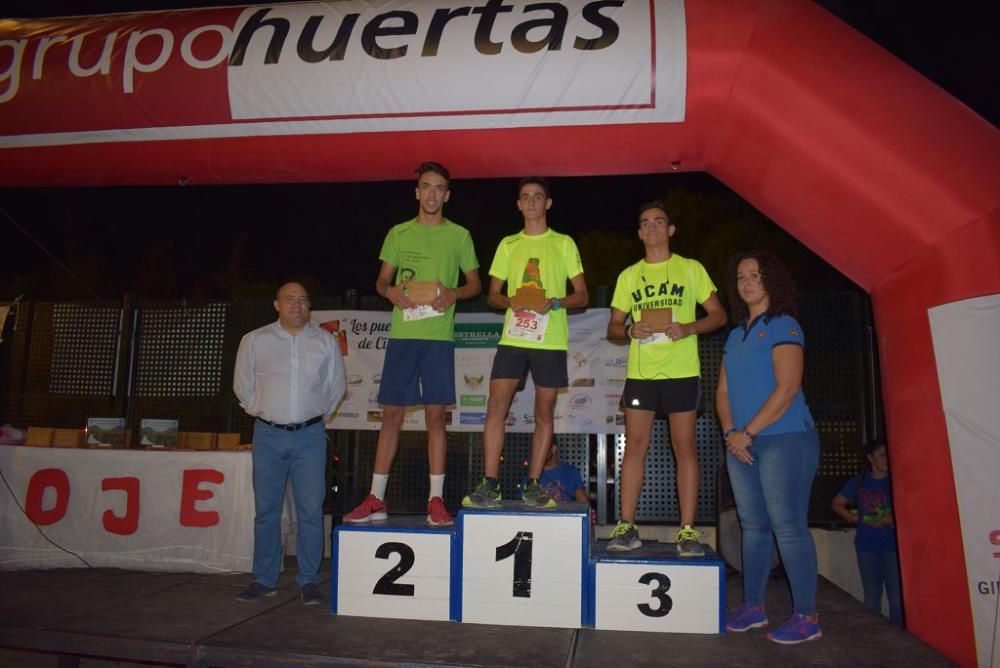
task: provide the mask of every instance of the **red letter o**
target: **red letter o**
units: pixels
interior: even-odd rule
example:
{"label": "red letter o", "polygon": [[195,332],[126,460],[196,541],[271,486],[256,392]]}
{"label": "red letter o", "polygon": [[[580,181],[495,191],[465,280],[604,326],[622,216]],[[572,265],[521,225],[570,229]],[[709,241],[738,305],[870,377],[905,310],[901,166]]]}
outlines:
{"label": "red letter o", "polygon": [[[68,507],[70,492],[70,484],[67,474],[61,469],[50,468],[37,471],[30,479],[25,501],[25,511],[29,519],[38,526],[46,526],[56,523],[64,517]],[[56,498],[55,505],[49,510],[43,509],[42,504],[45,491],[49,486],[56,490]]]}

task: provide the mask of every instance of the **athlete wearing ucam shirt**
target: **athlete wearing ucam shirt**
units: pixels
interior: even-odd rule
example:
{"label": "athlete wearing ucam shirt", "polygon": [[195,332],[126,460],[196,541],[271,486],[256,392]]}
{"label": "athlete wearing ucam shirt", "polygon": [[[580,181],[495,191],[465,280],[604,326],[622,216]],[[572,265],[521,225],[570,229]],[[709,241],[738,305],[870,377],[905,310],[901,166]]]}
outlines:
{"label": "athlete wearing ucam shirt", "polygon": [[[677,232],[661,202],[650,202],[640,206],[638,235],[645,247],[645,257],[620,273],[613,296],[607,339],[629,341],[627,377],[621,401],[626,423],[626,448],[623,458],[620,486],[621,498],[621,517],[607,549],[630,550],[641,546],[635,519],[654,417],[664,414],[668,415],[671,443],[676,459],[681,525],[676,541],[679,556],[690,557],[704,555],[699,533],[693,527],[698,496],[699,470],[695,436],[697,408],[700,402],[700,363],[698,354],[697,335],[713,331],[725,324],[726,314],[716,294],[716,287],[701,264],[671,252],[670,239]],[[696,304],[701,304],[707,313],[702,319],[696,319]]]}

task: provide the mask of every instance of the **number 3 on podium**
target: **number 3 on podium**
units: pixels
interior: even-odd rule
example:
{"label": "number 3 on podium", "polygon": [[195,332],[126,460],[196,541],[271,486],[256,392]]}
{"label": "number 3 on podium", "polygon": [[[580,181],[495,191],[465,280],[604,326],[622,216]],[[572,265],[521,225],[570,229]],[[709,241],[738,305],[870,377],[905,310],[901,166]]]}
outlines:
{"label": "number 3 on podium", "polygon": [[654,572],[650,572],[642,575],[638,580],[640,584],[648,585],[655,582],[656,586],[652,591],[650,596],[658,601],[658,605],[655,609],[647,603],[636,604],[639,610],[643,615],[651,617],[662,617],[667,615],[672,610],[673,602],[666,592],[670,590],[671,582],[669,577],[664,574]]}

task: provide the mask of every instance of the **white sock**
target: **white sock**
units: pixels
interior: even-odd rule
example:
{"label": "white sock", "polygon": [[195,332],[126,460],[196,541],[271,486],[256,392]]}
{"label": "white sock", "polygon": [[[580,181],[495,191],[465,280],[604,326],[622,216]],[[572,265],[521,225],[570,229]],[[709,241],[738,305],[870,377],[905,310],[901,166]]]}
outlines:
{"label": "white sock", "polygon": [[370,493],[380,500],[384,501],[389,476],[375,473],[372,477],[372,484]]}
{"label": "white sock", "polygon": [[429,499],[436,497],[440,497],[443,498],[443,489],[445,477],[445,474],[436,475],[431,473],[430,477],[430,488]]}

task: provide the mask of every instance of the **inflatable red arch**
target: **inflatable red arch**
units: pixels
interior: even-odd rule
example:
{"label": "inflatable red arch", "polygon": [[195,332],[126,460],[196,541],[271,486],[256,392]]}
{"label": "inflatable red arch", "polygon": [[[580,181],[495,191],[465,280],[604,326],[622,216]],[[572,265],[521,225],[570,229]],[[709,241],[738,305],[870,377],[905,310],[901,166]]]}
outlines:
{"label": "inflatable red arch", "polygon": [[[208,24],[230,28],[258,8],[236,8],[39,21],[0,21],[0,186],[191,184],[309,181],[361,181],[408,178],[414,163],[433,155],[463,177],[508,177],[529,172],[556,175],[628,174],[704,170],[719,179],[869,292],[875,309],[894,480],[907,622],[912,632],[963,665],[977,663],[970,593],[952,463],[928,317],[929,307],[1000,293],[1000,134],[991,124],[818,6],[803,0],[678,0],[629,2],[661,23],[677,18],[686,44],[681,118],[668,122],[546,124],[533,127],[510,109],[502,109],[490,125],[446,124],[462,112],[402,114],[409,123],[379,131],[326,132],[308,129],[255,134],[252,122],[229,136],[202,129],[232,125],[237,104],[226,92],[239,48],[223,54],[219,29],[205,29],[189,43],[181,39]],[[439,36],[408,44],[446,81],[453,74],[445,52],[458,22],[478,20],[499,31],[506,17],[498,0],[478,0],[451,18],[423,16]],[[342,46],[358,41],[373,59],[399,57],[398,48],[419,30],[402,11],[393,19],[345,31]],[[618,34],[607,18],[624,2],[582,2],[584,31],[563,36],[563,53],[605,47]],[[502,39],[490,33],[474,36],[479,55],[507,47],[528,54],[539,51],[537,34],[523,29]],[[92,37],[72,73],[66,67],[71,42],[52,35]],[[100,48],[112,30],[118,33],[102,67]],[[672,42],[658,34],[649,49],[670,50]],[[174,40],[172,56],[158,62],[167,39]],[[598,115],[616,105],[580,106]],[[265,42],[281,29],[272,26],[256,39]],[[190,67],[176,62],[186,42]],[[296,120],[272,114],[278,125]],[[651,99],[622,109],[649,107]],[[181,126],[200,130],[158,132]],[[334,62],[337,52],[320,55]]]}

